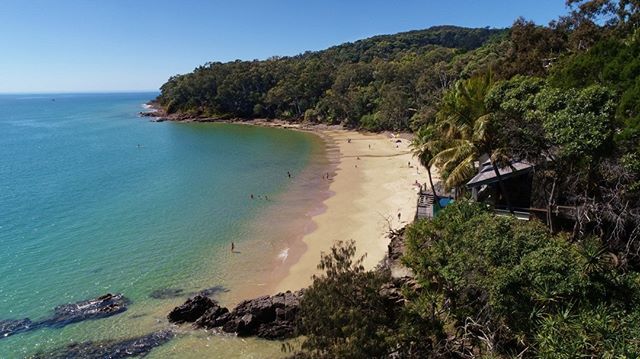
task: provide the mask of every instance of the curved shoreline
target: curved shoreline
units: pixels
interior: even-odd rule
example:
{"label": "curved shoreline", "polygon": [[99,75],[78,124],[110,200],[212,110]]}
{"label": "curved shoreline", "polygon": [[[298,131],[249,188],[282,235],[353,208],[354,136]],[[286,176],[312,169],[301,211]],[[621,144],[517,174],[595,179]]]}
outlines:
{"label": "curved shoreline", "polygon": [[314,131],[302,131],[313,134],[316,148],[311,155],[310,161],[300,173],[292,173],[291,182],[283,192],[272,198],[271,204],[248,224],[248,240],[245,245],[260,246],[262,253],[242,246],[244,242],[235,242],[240,251],[250,252],[248,256],[242,255],[234,259],[234,266],[247,260],[253,261],[251,272],[246,272],[249,266],[236,267],[233,275],[235,284],[231,286],[231,291],[222,295],[219,300],[226,305],[233,306],[244,300],[264,295],[275,294],[276,287],[288,274],[290,267],[298,261],[307,248],[302,238],[318,229],[312,218],[326,211],[325,201],[335,194],[330,191],[330,181],[323,179],[323,174],[329,172],[333,178],[339,159],[339,153],[336,146],[331,139]]}
{"label": "curved shoreline", "polygon": [[[417,193],[415,182],[424,183],[426,171],[413,156],[409,147],[409,135],[397,136],[390,133],[365,133],[344,129],[341,125],[334,126],[319,124],[301,124],[280,120],[254,119],[250,120],[201,118],[161,118],[161,121],[227,123],[288,129],[311,133],[321,138],[327,151],[327,160],[332,163],[331,180],[328,188],[329,196],[317,198],[322,201],[313,207],[321,210],[309,215],[307,228],[290,237],[287,260],[277,264],[277,257],[273,262],[273,269],[261,290],[246,290],[248,297],[304,288],[311,284],[312,276],[319,273],[317,265],[323,252],[328,252],[333,244],[338,241],[354,240],[357,248],[357,257],[366,255],[363,263],[366,269],[371,269],[378,265],[387,255],[389,229],[397,229],[413,221],[416,209]],[[329,154],[329,150],[338,150],[333,154]]]}
{"label": "curved shoreline", "polygon": [[317,267],[321,253],[327,252],[336,241],[345,240],[354,240],[358,251],[356,256],[366,255],[363,265],[368,269],[372,269],[382,261],[386,255],[389,242],[387,235],[389,227],[396,229],[405,225],[413,220],[417,196],[416,188],[412,185],[425,174],[424,168],[418,167],[408,147],[410,141],[385,134],[366,134],[348,130],[323,128],[314,130],[338,145],[339,159],[334,176],[329,186],[332,196],[324,200],[325,211],[311,217],[316,229],[301,238],[307,250],[299,254],[299,260],[291,264],[286,275],[275,287],[274,292],[304,288],[311,284],[313,275],[319,273]]}

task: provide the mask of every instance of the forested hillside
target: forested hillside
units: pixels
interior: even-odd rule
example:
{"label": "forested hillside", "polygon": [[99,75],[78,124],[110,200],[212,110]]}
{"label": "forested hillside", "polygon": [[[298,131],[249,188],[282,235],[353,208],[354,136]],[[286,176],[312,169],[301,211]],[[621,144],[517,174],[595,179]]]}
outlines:
{"label": "forested hillside", "polygon": [[504,43],[505,30],[476,29],[442,26],[423,30],[375,37],[333,47],[323,51],[306,53],[292,57],[276,57],[263,61],[238,61],[226,63],[208,63],[187,74],[173,77],[162,86],[158,101],[168,113],[178,113],[196,116],[254,118],[276,118],[336,123],[373,130],[390,129],[403,130],[414,129],[433,115],[433,108],[442,92],[458,78],[470,76],[499,61]]}

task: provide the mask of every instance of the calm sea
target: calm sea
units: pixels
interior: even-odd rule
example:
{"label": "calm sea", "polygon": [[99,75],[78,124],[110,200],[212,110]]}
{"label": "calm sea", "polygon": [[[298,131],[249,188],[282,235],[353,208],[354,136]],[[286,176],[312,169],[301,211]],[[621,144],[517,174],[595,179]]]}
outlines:
{"label": "calm sea", "polygon": [[[273,231],[264,235],[255,222],[272,216],[266,215],[272,208],[285,208],[288,200],[307,211],[306,200],[286,198],[289,190],[307,193],[302,183],[289,179],[286,172],[316,177],[308,173],[314,159],[322,158],[323,143],[313,135],[292,131],[236,125],[214,124],[154,123],[137,115],[143,103],[154,97],[154,93],[118,94],[0,95],[0,320],[27,318],[35,320],[47,317],[55,306],[98,296],[108,292],[122,293],[132,301],[128,311],[111,318],[82,322],[59,329],[44,329],[0,339],[0,358],[22,357],[77,341],[127,338],[167,327],[165,316],[168,310],[185,299],[187,294],[215,286],[223,303],[237,301],[234,292],[249,284],[259,286],[257,275],[269,271],[271,262],[280,260],[288,245]],[[262,357],[277,354],[280,344],[257,341],[241,343],[239,339],[215,336],[200,332],[185,334],[156,352],[152,357],[188,356],[228,356]],[[165,289],[182,293],[174,298],[157,299],[150,296],[154,291]],[[229,248],[233,240],[241,253],[232,256]],[[268,196],[270,200],[250,199],[250,194]]]}

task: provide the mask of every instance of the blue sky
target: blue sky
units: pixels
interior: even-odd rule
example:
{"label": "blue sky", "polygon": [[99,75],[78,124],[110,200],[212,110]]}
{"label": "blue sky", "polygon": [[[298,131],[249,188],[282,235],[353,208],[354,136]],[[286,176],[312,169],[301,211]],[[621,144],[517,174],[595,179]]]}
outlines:
{"label": "blue sky", "polygon": [[205,0],[1,0],[0,6],[0,92],[49,92],[155,90],[171,75],[188,72],[197,66],[209,61],[263,59],[273,55],[292,55],[309,50],[319,50],[330,46],[379,34],[386,34],[446,24],[473,27],[507,27],[520,15],[543,25],[567,11],[562,0],[395,0],[237,0],[227,1]]}

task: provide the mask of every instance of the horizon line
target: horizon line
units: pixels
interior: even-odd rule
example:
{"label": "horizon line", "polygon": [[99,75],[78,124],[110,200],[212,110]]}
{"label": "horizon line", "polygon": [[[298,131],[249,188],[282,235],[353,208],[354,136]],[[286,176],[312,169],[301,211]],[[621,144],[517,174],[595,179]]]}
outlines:
{"label": "horizon line", "polygon": [[160,92],[159,88],[154,90],[89,90],[51,91],[28,91],[8,92],[0,91],[0,95],[56,95],[79,94],[100,94],[133,93],[158,93]]}

